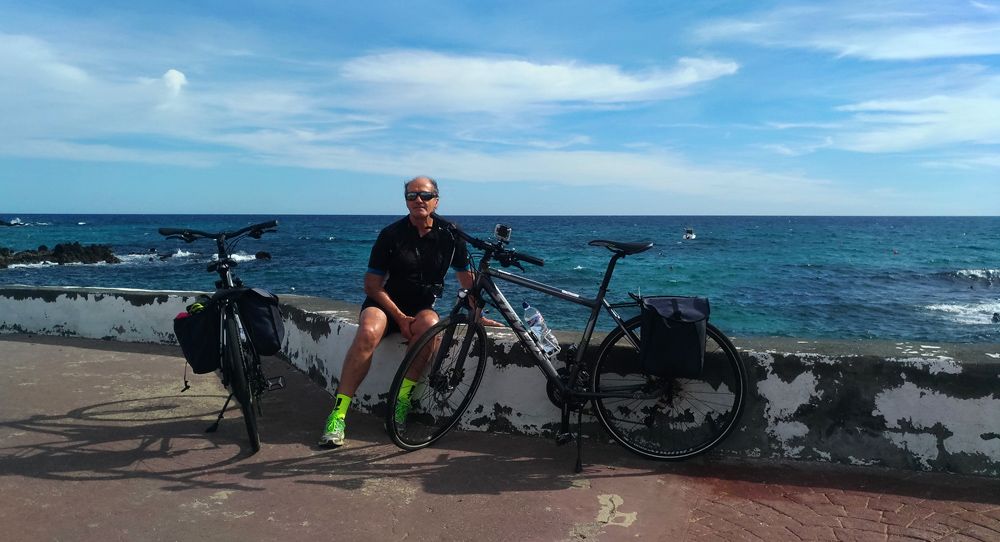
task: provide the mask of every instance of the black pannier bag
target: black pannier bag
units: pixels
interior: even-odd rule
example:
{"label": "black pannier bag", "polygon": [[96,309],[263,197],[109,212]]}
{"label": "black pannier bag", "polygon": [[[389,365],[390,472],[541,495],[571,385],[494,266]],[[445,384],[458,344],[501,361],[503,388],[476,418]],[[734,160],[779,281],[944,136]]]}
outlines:
{"label": "black pannier bag", "polygon": [[199,374],[211,373],[220,367],[220,340],[219,325],[220,317],[218,304],[205,302],[203,310],[183,316],[179,315],[173,321],[175,335],[182,349],[184,357],[194,373]]}
{"label": "black pannier bag", "polygon": [[706,341],[706,328],[710,310],[708,299],[695,297],[676,297],[661,296],[641,298],[641,317],[640,364],[646,374],[665,377],[695,378],[701,375],[703,364]]}
{"label": "black pannier bag", "polygon": [[258,288],[249,288],[237,300],[237,304],[243,325],[248,333],[256,351],[260,355],[269,356],[277,354],[281,349],[284,333],[283,321],[278,306],[278,296],[266,290]]}

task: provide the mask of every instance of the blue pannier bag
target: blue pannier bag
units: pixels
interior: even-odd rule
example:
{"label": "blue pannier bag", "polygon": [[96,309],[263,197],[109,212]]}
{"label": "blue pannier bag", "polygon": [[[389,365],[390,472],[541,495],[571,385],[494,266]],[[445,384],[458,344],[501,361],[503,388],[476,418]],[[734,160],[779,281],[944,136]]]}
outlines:
{"label": "blue pannier bag", "polygon": [[670,378],[698,378],[702,372],[706,342],[706,329],[710,311],[708,298],[667,296],[644,297],[640,301],[641,315],[640,366],[646,374]]}

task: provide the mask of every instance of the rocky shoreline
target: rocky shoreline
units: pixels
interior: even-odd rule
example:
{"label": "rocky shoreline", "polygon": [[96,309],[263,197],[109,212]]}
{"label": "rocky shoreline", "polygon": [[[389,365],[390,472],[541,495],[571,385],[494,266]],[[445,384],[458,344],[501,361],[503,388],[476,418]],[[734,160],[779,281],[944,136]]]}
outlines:
{"label": "rocky shoreline", "polygon": [[44,245],[40,246],[35,250],[15,251],[5,247],[0,247],[0,270],[16,264],[35,264],[48,262],[61,265],[72,263],[92,264],[101,263],[107,263],[112,264],[121,263],[120,259],[116,257],[108,245],[82,245],[78,242],[57,244],[51,249]]}

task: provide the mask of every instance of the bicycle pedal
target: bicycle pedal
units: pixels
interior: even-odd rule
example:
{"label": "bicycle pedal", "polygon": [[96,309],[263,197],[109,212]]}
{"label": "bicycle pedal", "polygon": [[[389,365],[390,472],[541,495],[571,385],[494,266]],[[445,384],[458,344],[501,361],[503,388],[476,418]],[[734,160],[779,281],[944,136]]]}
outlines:
{"label": "bicycle pedal", "polygon": [[283,376],[276,376],[278,377],[267,378],[267,387],[265,391],[274,391],[286,388],[285,387],[285,380]]}
{"label": "bicycle pedal", "polygon": [[575,439],[574,435],[571,433],[561,433],[556,435],[555,440],[557,446],[561,446],[571,442]]}

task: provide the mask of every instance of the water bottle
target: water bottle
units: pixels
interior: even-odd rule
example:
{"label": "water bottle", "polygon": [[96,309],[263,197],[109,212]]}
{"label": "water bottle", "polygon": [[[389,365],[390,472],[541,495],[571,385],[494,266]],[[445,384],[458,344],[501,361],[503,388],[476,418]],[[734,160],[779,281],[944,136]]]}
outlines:
{"label": "water bottle", "polygon": [[526,300],[522,305],[524,309],[524,319],[527,325],[529,332],[536,338],[542,351],[547,355],[554,355],[559,352],[560,348],[558,341],[546,324],[540,312],[535,308],[530,306]]}

